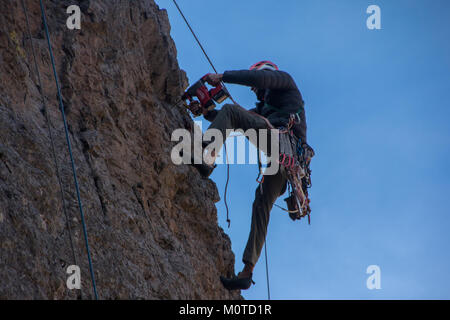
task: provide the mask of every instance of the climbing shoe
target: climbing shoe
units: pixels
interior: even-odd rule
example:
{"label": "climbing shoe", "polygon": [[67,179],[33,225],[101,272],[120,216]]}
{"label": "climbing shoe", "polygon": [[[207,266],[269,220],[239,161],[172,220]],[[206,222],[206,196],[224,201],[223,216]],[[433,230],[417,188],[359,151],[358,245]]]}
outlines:
{"label": "climbing shoe", "polygon": [[202,177],[207,178],[211,175],[216,166],[217,165],[209,165],[205,163],[201,163],[203,164],[193,164],[194,167],[197,168],[197,169],[202,176]]}
{"label": "climbing shoe", "polygon": [[239,278],[236,276],[232,278],[226,278],[220,275],[220,279],[224,287],[229,290],[245,290],[249,289],[252,283],[255,284],[255,283],[252,279],[252,275],[248,278]]}

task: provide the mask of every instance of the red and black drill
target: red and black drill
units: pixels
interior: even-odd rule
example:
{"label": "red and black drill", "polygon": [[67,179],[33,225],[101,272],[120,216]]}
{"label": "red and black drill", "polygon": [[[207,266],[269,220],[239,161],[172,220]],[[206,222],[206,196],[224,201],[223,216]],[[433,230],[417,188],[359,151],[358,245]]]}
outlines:
{"label": "red and black drill", "polygon": [[[220,104],[230,96],[223,84],[221,83],[215,87],[209,90],[206,85],[206,79],[208,75],[208,73],[186,90],[182,97],[183,100],[188,100],[190,103],[195,102],[199,102],[202,110],[211,110],[215,108],[215,102]],[[196,116],[201,115],[201,112],[197,113],[192,112]],[[197,96],[198,101],[193,99]]]}

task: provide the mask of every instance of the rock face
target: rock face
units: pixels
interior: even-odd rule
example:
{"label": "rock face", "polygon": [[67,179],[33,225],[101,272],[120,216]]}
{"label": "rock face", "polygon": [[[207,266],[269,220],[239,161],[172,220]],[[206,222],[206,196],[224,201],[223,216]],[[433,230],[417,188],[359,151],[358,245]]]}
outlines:
{"label": "rock face", "polygon": [[[211,180],[203,179],[195,169],[187,165],[175,166],[170,159],[172,131],[177,128],[193,128],[192,120],[184,109],[175,105],[187,83],[186,76],[179,68],[176,58],[176,48],[169,34],[170,28],[166,11],[161,9],[151,0],[112,0],[78,1],[82,13],[81,30],[70,30],[66,27],[67,7],[77,1],[46,0],[45,5],[57,70],[60,81],[86,221],[99,298],[104,299],[240,299],[240,293],[229,293],[220,285],[219,274],[233,274],[234,258],[228,237],[218,225],[215,204],[219,199],[216,186]],[[5,0],[0,3],[0,299],[92,299],[93,295],[80,217],[62,120],[38,1],[26,0],[32,38],[42,81],[42,89],[47,107],[69,220],[65,217],[42,99],[39,89],[25,17],[20,1]],[[67,266],[77,264],[81,269],[81,290],[67,290]],[[75,257],[71,250],[68,223],[71,228]]]}

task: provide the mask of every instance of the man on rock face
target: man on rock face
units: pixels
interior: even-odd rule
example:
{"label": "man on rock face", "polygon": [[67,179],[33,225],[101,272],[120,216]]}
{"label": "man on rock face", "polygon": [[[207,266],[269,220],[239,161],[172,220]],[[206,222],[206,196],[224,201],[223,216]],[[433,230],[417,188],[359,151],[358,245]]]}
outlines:
{"label": "man on rock face", "polygon": [[[216,86],[222,82],[238,84],[248,86],[255,92],[258,101],[255,108],[248,111],[235,104],[225,104],[221,110],[202,110],[198,103],[191,103],[190,108],[192,112],[201,112],[208,121],[212,122],[209,128],[217,129],[222,132],[224,143],[227,137],[227,129],[241,129],[245,131],[249,129],[270,129],[270,125],[276,128],[287,126],[292,114],[297,120],[293,127],[294,134],[302,143],[306,143],[306,121],[303,98],[300,92],[291,76],[287,73],[279,70],[275,64],[269,61],[261,61],[251,66],[249,70],[227,71],[222,74],[209,74],[205,80],[211,85]],[[262,188],[257,187],[253,204],[250,235],[243,256],[244,269],[235,277],[231,278],[220,277],[223,284],[228,290],[247,289],[251,286],[253,269],[259,257],[265,241],[270,212],[276,199],[286,191],[287,176],[281,166],[276,175],[265,175],[262,184]],[[214,169],[213,163],[217,154],[211,153],[209,163],[194,164],[204,177],[208,177]]]}

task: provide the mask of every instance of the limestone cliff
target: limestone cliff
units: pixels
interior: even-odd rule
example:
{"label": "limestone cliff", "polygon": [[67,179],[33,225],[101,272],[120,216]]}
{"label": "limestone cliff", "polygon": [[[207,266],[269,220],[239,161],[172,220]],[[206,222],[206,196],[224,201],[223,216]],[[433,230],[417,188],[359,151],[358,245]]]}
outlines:
{"label": "limestone cliff", "polygon": [[[105,0],[85,1],[45,0],[45,4],[58,75],[60,79],[86,220],[99,297],[103,299],[121,298],[168,299],[239,299],[239,293],[231,294],[220,285],[219,274],[233,274],[234,258],[228,237],[218,225],[215,204],[219,199],[216,185],[210,180],[202,179],[195,169],[187,165],[174,166],[170,158],[172,131],[177,128],[192,128],[192,120],[183,108],[174,104],[188,83],[185,74],[179,69],[166,11],[161,9],[151,0]],[[0,299],[77,299],[79,290],[68,290],[66,268],[74,263],[48,131],[23,10],[19,0],[3,0],[0,4]],[[85,247],[70,163],[38,1],[26,0],[33,42],[42,79],[42,88],[48,110],[72,233],[76,260],[81,269],[83,299],[93,298]],[[78,3],[82,12],[81,30],[69,30],[66,26],[67,6]]]}

